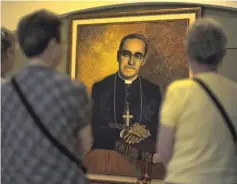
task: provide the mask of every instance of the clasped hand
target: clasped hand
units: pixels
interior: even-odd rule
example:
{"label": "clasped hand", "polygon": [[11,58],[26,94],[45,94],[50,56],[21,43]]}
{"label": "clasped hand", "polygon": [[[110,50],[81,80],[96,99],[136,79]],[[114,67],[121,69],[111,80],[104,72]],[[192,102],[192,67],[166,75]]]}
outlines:
{"label": "clasped hand", "polygon": [[145,126],[138,123],[134,123],[133,125],[121,131],[120,137],[125,140],[125,142],[129,144],[133,144],[138,143],[143,140],[150,136],[150,134],[149,130],[146,129]]}

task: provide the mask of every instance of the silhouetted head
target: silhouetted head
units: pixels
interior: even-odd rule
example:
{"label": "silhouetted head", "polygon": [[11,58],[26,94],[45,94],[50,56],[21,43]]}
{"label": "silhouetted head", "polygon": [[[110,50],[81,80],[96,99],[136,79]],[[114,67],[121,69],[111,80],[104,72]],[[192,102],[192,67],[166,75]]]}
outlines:
{"label": "silhouetted head", "polygon": [[61,58],[62,47],[61,42],[61,21],[59,17],[55,14],[46,10],[39,10],[23,17],[20,21],[18,27],[17,31],[19,43],[22,50],[25,55],[30,59],[36,58],[40,58],[45,61],[50,63],[47,65],[53,66],[58,65]]}
{"label": "silhouetted head", "polygon": [[191,67],[193,63],[194,64],[205,65],[208,67],[217,68],[218,64],[222,61],[226,53],[227,37],[223,28],[219,23],[211,19],[210,19],[204,18],[206,19],[200,19],[195,22],[188,28],[186,40],[186,52],[188,56]]}

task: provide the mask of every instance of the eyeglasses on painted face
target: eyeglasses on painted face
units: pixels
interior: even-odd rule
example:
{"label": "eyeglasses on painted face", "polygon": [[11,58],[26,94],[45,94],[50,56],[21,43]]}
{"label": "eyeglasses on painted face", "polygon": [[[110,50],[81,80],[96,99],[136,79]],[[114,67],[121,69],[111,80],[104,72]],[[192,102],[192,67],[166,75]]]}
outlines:
{"label": "eyeglasses on painted face", "polygon": [[123,51],[119,51],[121,58],[125,60],[129,60],[133,58],[134,61],[139,62],[143,61],[144,57],[145,57],[142,53],[138,52],[137,52],[134,54],[133,55],[130,51],[126,50],[121,50]]}

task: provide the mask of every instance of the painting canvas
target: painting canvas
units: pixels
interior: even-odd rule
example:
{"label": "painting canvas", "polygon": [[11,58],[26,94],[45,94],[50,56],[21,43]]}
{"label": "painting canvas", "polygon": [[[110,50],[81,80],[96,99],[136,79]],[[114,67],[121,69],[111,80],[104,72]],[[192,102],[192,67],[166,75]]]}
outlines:
{"label": "painting canvas", "polygon": [[[104,13],[93,15],[75,15],[70,17],[69,34],[69,60],[68,71],[71,77],[82,81],[88,88],[89,93],[91,94],[93,85],[108,76],[115,73],[119,70],[118,60],[117,56],[120,42],[124,36],[134,33],[143,34],[148,43],[148,51],[145,65],[140,70],[139,75],[154,84],[160,87],[162,94],[163,94],[168,84],[177,79],[188,77],[189,73],[187,64],[187,60],[185,56],[184,45],[185,34],[188,26],[200,16],[200,8],[188,8],[180,9],[174,9],[141,11],[121,13]],[[154,179],[162,179],[164,176],[164,169],[161,163],[155,164],[149,163],[129,157],[120,153],[116,150],[97,149],[88,154],[84,161],[89,173],[89,177],[92,181],[107,182],[111,181],[116,182],[120,182],[135,183],[138,176],[142,173],[147,172]],[[145,149],[144,146],[137,145],[137,149]],[[107,93],[105,88],[102,92]],[[156,150],[149,150],[153,152]]]}

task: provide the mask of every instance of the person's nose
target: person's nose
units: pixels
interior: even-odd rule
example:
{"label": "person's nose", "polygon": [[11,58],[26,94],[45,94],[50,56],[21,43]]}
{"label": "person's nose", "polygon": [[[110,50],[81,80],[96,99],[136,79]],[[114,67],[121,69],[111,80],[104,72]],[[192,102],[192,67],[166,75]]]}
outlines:
{"label": "person's nose", "polygon": [[132,55],[131,57],[130,57],[128,62],[129,66],[134,66],[135,64],[133,57]]}

